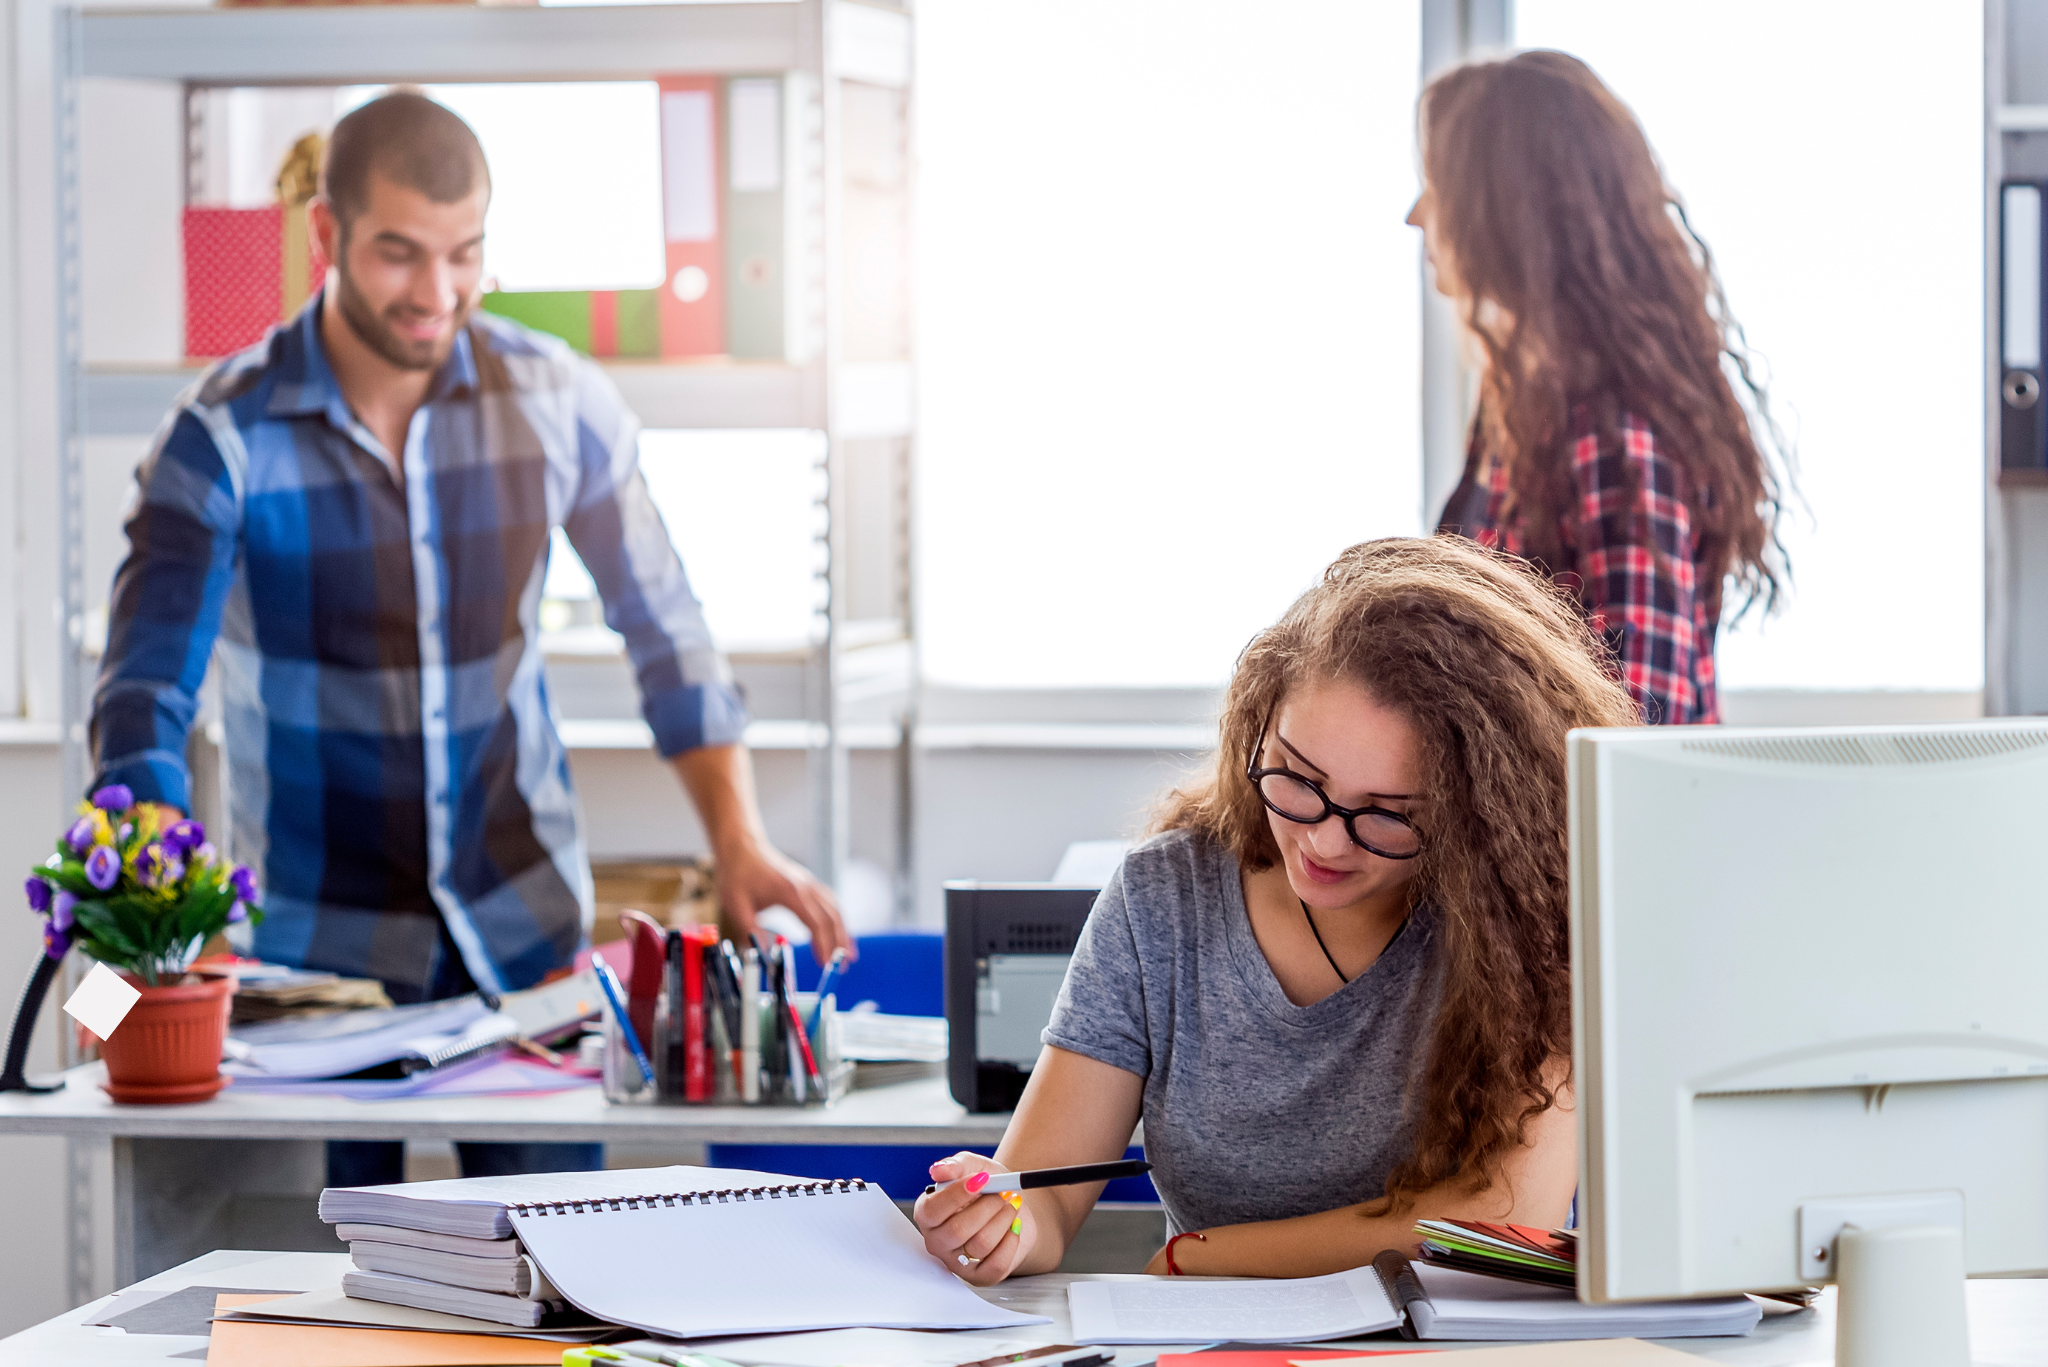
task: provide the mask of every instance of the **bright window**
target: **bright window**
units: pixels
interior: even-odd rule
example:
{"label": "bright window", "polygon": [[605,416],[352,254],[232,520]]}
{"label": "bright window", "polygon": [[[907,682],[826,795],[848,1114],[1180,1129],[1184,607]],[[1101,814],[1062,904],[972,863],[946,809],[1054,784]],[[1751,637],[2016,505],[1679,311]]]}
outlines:
{"label": "bright window", "polygon": [[1239,650],[1350,543],[1420,529],[1419,242],[1402,220],[1415,193],[1413,111],[1419,62],[1418,6],[1321,0],[1269,5],[1168,0],[1047,0],[1027,5],[928,0],[918,5],[921,629],[927,674],[944,683],[1015,686],[1220,684]]}
{"label": "bright window", "polygon": [[1585,59],[1636,112],[1718,263],[1733,311],[1770,365],[1773,404],[1797,438],[1801,489],[1813,515],[1796,515],[1787,531],[1795,576],[1789,610],[1766,624],[1751,618],[1722,638],[1719,657],[1725,688],[1973,690],[1983,685],[1982,6],[1891,0],[1741,0],[1652,5],[1613,0],[1515,0],[1516,43],[1562,49]]}
{"label": "bright window", "polygon": [[[656,287],[665,276],[657,87],[652,82],[592,82],[545,84],[463,84],[428,86],[425,92],[460,115],[477,134],[490,166],[494,186],[486,240],[486,268],[506,290],[630,289]],[[355,87],[344,92],[336,116],[382,92],[382,87]]]}
{"label": "bright window", "polygon": [[[647,431],[640,439],[641,469],[721,650],[788,649],[810,641],[815,633],[814,613],[821,606],[814,568],[820,564],[817,461],[823,437],[812,431]],[[594,585],[566,538],[558,532],[544,590],[547,597],[572,600],[594,597]]]}

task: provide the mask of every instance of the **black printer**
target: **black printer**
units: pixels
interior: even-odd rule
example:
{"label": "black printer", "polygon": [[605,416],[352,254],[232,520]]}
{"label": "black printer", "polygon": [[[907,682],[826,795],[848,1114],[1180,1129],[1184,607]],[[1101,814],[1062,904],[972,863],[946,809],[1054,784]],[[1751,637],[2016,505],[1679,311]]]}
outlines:
{"label": "black printer", "polygon": [[948,1071],[951,1094],[971,1112],[1002,1112],[1014,1109],[1041,1048],[1040,1034],[1048,1022],[1081,929],[1101,889],[1068,884],[953,881],[945,883],[945,1010],[950,1032]]}

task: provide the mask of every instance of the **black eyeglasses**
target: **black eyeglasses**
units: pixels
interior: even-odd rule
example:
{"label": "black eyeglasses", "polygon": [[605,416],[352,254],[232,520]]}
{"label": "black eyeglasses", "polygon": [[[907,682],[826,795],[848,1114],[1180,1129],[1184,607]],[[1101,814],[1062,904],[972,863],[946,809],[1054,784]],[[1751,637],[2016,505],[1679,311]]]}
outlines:
{"label": "black eyeglasses", "polygon": [[1267,808],[1287,820],[1306,825],[1316,825],[1334,815],[1341,818],[1352,843],[1382,858],[1401,860],[1414,858],[1421,852],[1422,838],[1412,823],[1403,815],[1373,805],[1352,810],[1335,805],[1317,783],[1284,767],[1266,768],[1257,766],[1271,719],[1262,728],[1247,767],[1247,776]]}

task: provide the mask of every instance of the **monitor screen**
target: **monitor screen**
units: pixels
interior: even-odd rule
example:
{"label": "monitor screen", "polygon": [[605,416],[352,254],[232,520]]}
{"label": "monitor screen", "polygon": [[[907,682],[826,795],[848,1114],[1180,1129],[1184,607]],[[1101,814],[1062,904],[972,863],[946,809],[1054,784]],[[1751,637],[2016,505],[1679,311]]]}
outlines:
{"label": "monitor screen", "polygon": [[1959,1225],[1971,1274],[2048,1268],[2048,991],[2048,720],[2013,720],[1920,727],[1813,729],[1652,728],[1574,732],[1569,747],[1576,1084],[1580,1134],[1580,1295],[1589,1300],[1651,1298],[1791,1287],[1832,1280],[1833,1239],[1843,1227]]}

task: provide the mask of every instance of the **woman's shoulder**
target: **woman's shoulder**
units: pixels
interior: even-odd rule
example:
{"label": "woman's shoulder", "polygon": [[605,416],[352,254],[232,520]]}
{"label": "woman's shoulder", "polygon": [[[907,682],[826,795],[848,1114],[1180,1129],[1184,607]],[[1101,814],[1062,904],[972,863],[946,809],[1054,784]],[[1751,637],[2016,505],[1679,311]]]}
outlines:
{"label": "woman's shoulder", "polygon": [[1188,909],[1215,902],[1222,894],[1225,880],[1237,877],[1237,860],[1229,850],[1205,834],[1189,829],[1174,829],[1150,836],[1127,852],[1118,870],[1123,899],[1133,922],[1151,921],[1163,916],[1179,919]]}

